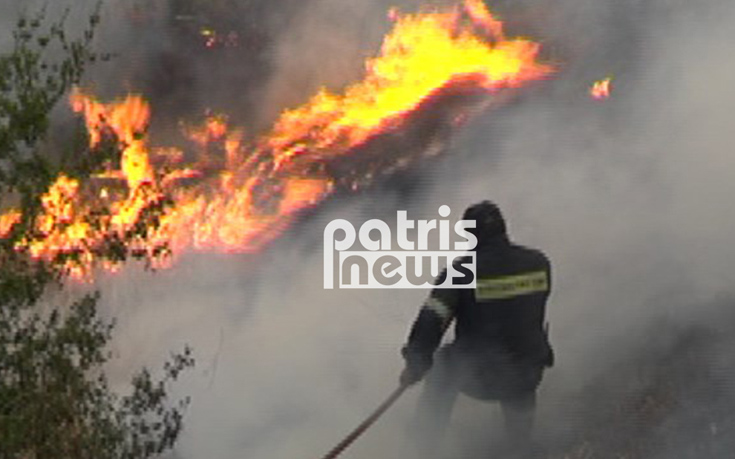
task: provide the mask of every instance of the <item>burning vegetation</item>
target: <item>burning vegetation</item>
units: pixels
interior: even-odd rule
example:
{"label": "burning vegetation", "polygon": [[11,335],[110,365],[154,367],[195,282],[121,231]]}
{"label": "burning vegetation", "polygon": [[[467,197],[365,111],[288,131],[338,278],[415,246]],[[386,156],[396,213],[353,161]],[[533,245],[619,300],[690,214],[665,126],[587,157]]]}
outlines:
{"label": "burning vegetation", "polygon": [[[108,161],[105,169],[86,182],[60,175],[42,199],[43,211],[34,223],[34,235],[19,242],[17,247],[40,259],[64,259],[69,272],[82,277],[97,265],[114,270],[116,260],[98,263],[97,254],[124,240],[135,255],[159,265],[170,262],[169,254],[196,250],[219,251],[255,251],[278,235],[301,210],[315,205],[337,189],[356,189],[432,151],[432,142],[463,117],[479,97],[506,91],[549,76],[554,68],[538,61],[539,45],[526,38],[505,38],[502,23],[493,17],[481,0],[466,0],[462,5],[446,10],[404,14],[391,12],[394,28],[385,38],[379,55],[366,61],[364,79],[335,94],[323,88],[303,105],[283,112],[267,134],[246,138],[243,129],[230,127],[225,116],[210,116],[202,126],[186,127],[182,132],[199,150],[195,156],[174,148],[150,146],[147,132],[151,109],[142,96],[133,94],[107,104],[79,89],[69,96],[72,109],[84,117],[89,136],[88,155],[93,155],[109,140],[119,145],[119,159]],[[0,217],[0,232],[7,233],[19,215],[11,210]]]}

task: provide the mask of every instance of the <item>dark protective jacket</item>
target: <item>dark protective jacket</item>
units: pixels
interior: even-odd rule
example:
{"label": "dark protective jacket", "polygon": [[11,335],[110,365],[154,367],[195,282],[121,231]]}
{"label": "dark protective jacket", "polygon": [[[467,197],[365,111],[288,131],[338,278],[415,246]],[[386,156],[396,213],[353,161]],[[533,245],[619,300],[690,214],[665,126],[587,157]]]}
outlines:
{"label": "dark protective jacket", "polygon": [[[551,285],[551,272],[549,260],[541,251],[513,244],[503,235],[481,243],[476,249],[476,262],[477,284],[476,289],[434,289],[428,297],[412,327],[407,344],[402,352],[408,364],[429,365],[443,335],[451,323],[455,322],[455,340],[452,347],[461,354],[475,356],[471,359],[481,363],[485,354],[499,355],[516,364],[531,368],[541,368],[553,365],[553,354],[549,344],[545,322],[545,308]],[[445,272],[437,279],[437,283],[444,282]]]}

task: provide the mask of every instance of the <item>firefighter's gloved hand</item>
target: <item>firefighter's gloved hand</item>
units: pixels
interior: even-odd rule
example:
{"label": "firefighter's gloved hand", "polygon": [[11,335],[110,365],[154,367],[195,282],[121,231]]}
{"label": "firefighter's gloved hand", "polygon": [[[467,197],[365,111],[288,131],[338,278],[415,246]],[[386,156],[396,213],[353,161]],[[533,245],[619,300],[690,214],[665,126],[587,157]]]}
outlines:
{"label": "firefighter's gloved hand", "polygon": [[402,353],[406,362],[406,365],[400,376],[400,380],[399,381],[402,386],[409,386],[421,381],[432,366],[433,360],[431,355],[417,354],[413,353],[405,347],[402,352]]}
{"label": "firefighter's gloved hand", "polygon": [[400,376],[399,382],[401,386],[410,386],[415,384],[422,380],[428,370],[429,369],[425,370],[410,366],[406,366],[402,372]]}

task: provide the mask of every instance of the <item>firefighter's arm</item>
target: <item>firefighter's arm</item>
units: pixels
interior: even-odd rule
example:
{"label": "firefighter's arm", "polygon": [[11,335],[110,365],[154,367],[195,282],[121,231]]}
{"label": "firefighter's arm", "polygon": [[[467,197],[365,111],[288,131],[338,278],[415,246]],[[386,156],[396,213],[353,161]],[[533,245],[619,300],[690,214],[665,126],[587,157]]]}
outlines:
{"label": "firefighter's arm", "polygon": [[553,366],[555,358],[553,349],[551,346],[549,338],[549,324],[547,321],[546,310],[552,287],[552,275],[551,266],[546,256],[542,254],[544,267],[546,274],[546,289],[544,293],[543,301],[529,316],[532,321],[528,325],[530,330],[538,330],[535,339],[537,339],[533,358],[534,363],[548,368]]}
{"label": "firefighter's arm", "polygon": [[544,323],[544,335],[546,350],[546,354],[544,362],[544,366],[548,368],[553,367],[555,363],[555,354],[549,338],[550,328],[546,315],[546,308],[552,287],[552,277],[551,264],[546,256],[546,265],[548,280],[548,291],[544,302],[543,317],[542,319]]}
{"label": "firefighter's arm", "polygon": [[[407,344],[401,350],[406,363],[406,367],[401,377],[401,384],[412,384],[422,379],[433,363],[433,355],[440,344],[444,334],[454,318],[459,302],[460,289],[440,289],[434,288],[425,301],[410,331]],[[436,281],[437,285],[442,283],[447,272],[443,272]]]}

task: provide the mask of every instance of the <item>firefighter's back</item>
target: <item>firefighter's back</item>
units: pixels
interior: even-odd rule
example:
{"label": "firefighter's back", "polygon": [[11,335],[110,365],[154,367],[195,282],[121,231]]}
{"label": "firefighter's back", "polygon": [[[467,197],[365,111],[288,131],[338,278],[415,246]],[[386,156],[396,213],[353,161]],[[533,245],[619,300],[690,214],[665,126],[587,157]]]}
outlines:
{"label": "firefighter's back", "polygon": [[551,271],[548,259],[541,251],[502,240],[477,249],[477,288],[463,301],[457,314],[456,342],[458,346],[480,352],[484,349],[505,352],[522,362],[545,364],[548,351],[544,327],[546,302],[549,295]]}

